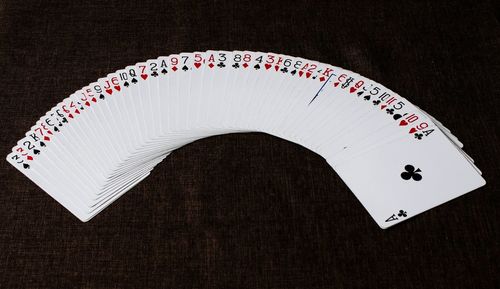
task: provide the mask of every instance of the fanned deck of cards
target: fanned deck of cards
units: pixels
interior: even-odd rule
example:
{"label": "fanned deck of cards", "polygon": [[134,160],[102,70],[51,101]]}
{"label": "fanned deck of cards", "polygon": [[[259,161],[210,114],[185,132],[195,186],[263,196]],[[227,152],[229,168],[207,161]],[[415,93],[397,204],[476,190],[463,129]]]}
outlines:
{"label": "fanned deck of cards", "polygon": [[239,132],[264,132],[300,144],[325,158],[356,196],[380,227],[386,228],[482,186],[486,183],[473,161],[462,149],[463,145],[437,120],[398,94],[371,80],[345,69],[305,59],[272,53],[244,51],[207,51],[172,55],[132,65],[103,77],[65,98],[37,121],[6,157],[9,162],[82,221],[86,222],[149,175],[151,170],[174,150],[186,144],[209,136]]}

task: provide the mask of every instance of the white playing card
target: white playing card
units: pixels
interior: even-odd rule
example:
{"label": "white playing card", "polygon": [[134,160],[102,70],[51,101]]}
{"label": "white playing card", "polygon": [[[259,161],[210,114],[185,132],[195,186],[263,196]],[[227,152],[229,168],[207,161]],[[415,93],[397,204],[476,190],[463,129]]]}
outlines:
{"label": "white playing card", "polygon": [[439,130],[431,136],[421,142],[394,142],[378,148],[348,161],[340,166],[330,163],[335,170],[353,192],[381,228],[386,228],[480,187],[484,185],[485,181],[462,155],[453,146],[450,142]]}

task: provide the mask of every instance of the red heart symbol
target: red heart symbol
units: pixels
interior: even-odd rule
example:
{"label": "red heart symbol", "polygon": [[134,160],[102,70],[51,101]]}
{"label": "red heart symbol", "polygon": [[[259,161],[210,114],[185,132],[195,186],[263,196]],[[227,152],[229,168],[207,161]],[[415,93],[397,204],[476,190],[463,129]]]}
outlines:
{"label": "red heart symbol", "polygon": [[46,132],[51,135],[53,135],[53,133],[49,130]]}
{"label": "red heart symbol", "polygon": [[90,106],[90,102],[86,101],[88,102],[85,102],[85,105]]}
{"label": "red heart symbol", "polygon": [[198,68],[201,66],[201,63],[194,63],[194,65],[197,69]]}
{"label": "red heart symbol", "polygon": [[48,136],[44,136],[44,140],[46,141],[50,141],[50,138]]}
{"label": "red heart symbol", "polygon": [[300,78],[303,74],[303,71],[299,71],[299,76]]}
{"label": "red heart symbol", "polygon": [[411,128],[409,132],[411,134],[417,132],[417,129],[413,128]]}
{"label": "red heart symbol", "polygon": [[386,107],[388,106],[386,105],[381,105],[381,109],[380,107],[381,110],[385,108]]}
{"label": "red heart symbol", "polygon": [[73,118],[73,115],[71,114],[67,115],[71,118]]}
{"label": "red heart symbol", "polygon": [[94,96],[91,100],[94,102],[96,102],[96,98]]}
{"label": "red heart symbol", "polygon": [[148,76],[147,74],[141,74],[141,78],[143,78],[143,80],[146,80]]}
{"label": "red heart symbol", "polygon": [[114,86],[114,88],[118,91],[122,90],[121,89],[121,87],[119,86]]}
{"label": "red heart symbol", "polygon": [[212,64],[211,62],[208,66],[211,68],[215,67],[214,66],[213,62]]}
{"label": "red heart symbol", "polygon": [[111,95],[112,93],[112,89],[106,89],[106,92]]}
{"label": "red heart symbol", "polygon": [[401,126],[405,126],[409,124],[408,123],[406,120],[402,120],[399,125]]}
{"label": "red heart symbol", "polygon": [[309,78],[311,75],[311,73],[309,72],[306,73],[306,78]]}
{"label": "red heart symbol", "polygon": [[266,71],[267,70],[272,66],[269,64],[265,64]]}
{"label": "red heart symbol", "polygon": [[174,72],[178,69],[177,68],[176,66],[173,66],[172,69]]}
{"label": "red heart symbol", "polygon": [[334,83],[334,87],[337,87],[339,84],[339,82],[335,82],[337,83]]}
{"label": "red heart symbol", "polygon": [[350,89],[350,93],[352,93],[356,91],[356,88],[355,87],[351,87]]}
{"label": "red heart symbol", "polygon": [[76,108],[74,112],[78,114],[80,114],[79,110],[77,109]]}
{"label": "red heart symbol", "polygon": [[279,66],[277,64],[275,67],[275,71],[278,71],[279,70]]}
{"label": "red heart symbol", "polygon": [[28,161],[29,160],[33,160],[34,159],[30,156],[27,156]]}

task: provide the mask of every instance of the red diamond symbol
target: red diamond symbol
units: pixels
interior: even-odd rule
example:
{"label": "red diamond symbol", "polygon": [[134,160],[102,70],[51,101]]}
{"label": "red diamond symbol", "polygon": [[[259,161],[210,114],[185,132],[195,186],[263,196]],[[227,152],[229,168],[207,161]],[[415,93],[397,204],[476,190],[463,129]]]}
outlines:
{"label": "red diamond symbol", "polygon": [[244,68],[247,68],[248,66],[247,62],[246,64],[245,62],[243,65]]}
{"label": "red diamond symbol", "polygon": [[173,66],[172,69],[174,72],[178,69],[177,68],[176,66]]}
{"label": "red diamond symbol", "polygon": [[213,62],[212,64],[211,62],[208,66],[211,68],[215,67],[214,66]]}

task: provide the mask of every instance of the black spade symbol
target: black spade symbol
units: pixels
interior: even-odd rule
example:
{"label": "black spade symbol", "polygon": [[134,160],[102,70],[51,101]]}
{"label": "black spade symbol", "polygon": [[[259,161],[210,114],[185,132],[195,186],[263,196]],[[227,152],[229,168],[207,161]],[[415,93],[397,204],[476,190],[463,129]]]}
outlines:
{"label": "black spade symbol", "polygon": [[99,98],[102,100],[106,99],[104,98],[106,97],[102,94],[100,94]]}
{"label": "black spade symbol", "polygon": [[371,95],[366,95],[365,97],[364,95],[364,100],[368,101],[369,100],[371,99]]}
{"label": "black spade symbol", "polygon": [[36,155],[40,154],[40,151],[36,149],[35,150],[34,148],[33,153]]}
{"label": "black spade symbol", "polygon": [[290,72],[291,75],[295,75],[297,71],[295,70],[294,70]]}
{"label": "black spade symbol", "polygon": [[260,65],[258,64],[257,63],[254,67],[254,69],[258,70],[259,68],[260,70]]}
{"label": "black spade symbol", "polygon": [[161,70],[162,75],[163,74],[167,74],[167,70],[165,68]]}
{"label": "black spade symbol", "polygon": [[130,81],[135,84],[136,82],[137,84],[137,79],[135,78],[134,78]]}
{"label": "black spade symbol", "polygon": [[394,120],[397,120],[403,116],[399,114],[394,114],[393,117]]}
{"label": "black spade symbol", "polygon": [[185,64],[182,68],[183,71],[187,71],[188,69],[188,68]]}
{"label": "black spade symbol", "polygon": [[128,82],[124,82],[124,86],[128,87],[129,85],[129,83]]}
{"label": "black spade symbol", "polygon": [[59,132],[59,129],[56,127],[54,127],[54,131]]}
{"label": "black spade symbol", "polygon": [[31,167],[27,164],[23,164],[23,168],[25,169],[29,169]]}
{"label": "black spade symbol", "polygon": [[40,141],[39,145],[42,147],[45,147],[45,143],[41,141]]}

